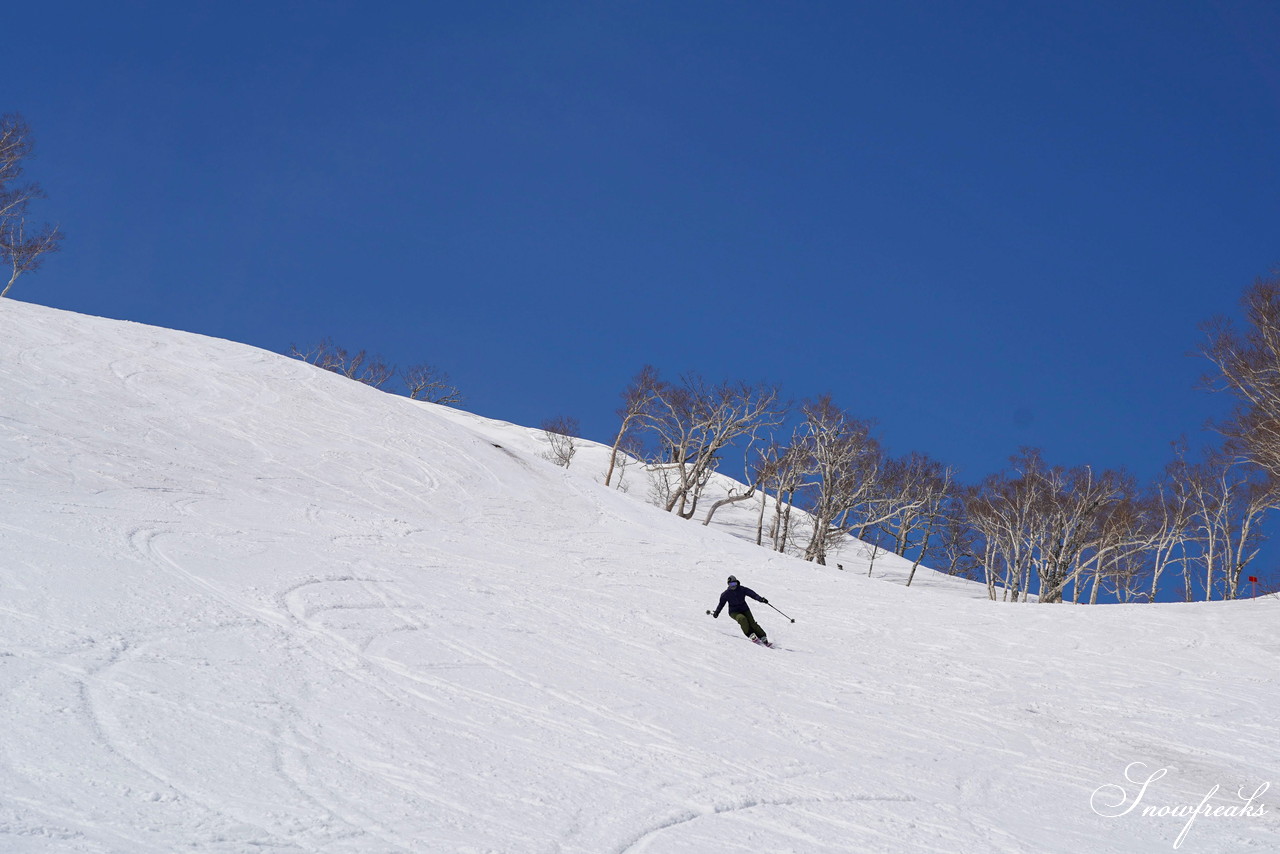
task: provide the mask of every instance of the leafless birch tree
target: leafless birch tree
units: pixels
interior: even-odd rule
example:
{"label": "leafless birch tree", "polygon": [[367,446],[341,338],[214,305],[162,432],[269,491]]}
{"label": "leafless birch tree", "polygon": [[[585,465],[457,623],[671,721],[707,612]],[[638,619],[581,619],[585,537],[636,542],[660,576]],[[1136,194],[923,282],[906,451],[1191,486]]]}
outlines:
{"label": "leafless birch tree", "polygon": [[1031,560],[1026,552],[1027,531],[1033,527],[1037,511],[1042,499],[1042,482],[1033,468],[1014,478],[1004,473],[989,475],[979,486],[968,489],[965,494],[965,510],[967,518],[981,539],[982,553],[979,561],[990,598],[1016,602],[1027,592]]}
{"label": "leafless birch tree", "polygon": [[1188,543],[1192,512],[1192,495],[1177,474],[1180,465],[1176,462],[1166,469],[1166,475],[1154,485],[1142,500],[1141,513],[1146,525],[1149,560],[1150,585],[1146,600],[1154,602],[1158,596],[1161,579],[1170,568],[1179,567],[1188,560]]}
{"label": "leafless birch tree", "polygon": [[773,551],[785,552],[789,541],[795,495],[804,485],[806,475],[804,447],[793,437],[791,444],[783,445],[774,441],[759,452],[757,463],[757,476],[761,489],[761,502],[757,519],[756,544],[763,545],[764,535],[764,522],[768,507],[769,492],[773,491],[774,505],[769,534]]}
{"label": "leafless birch tree", "polygon": [[914,452],[905,457],[887,461],[881,487],[884,505],[892,514],[884,524],[893,539],[893,552],[905,557],[914,550],[916,556],[905,586],[910,586],[928,550],[930,542],[941,519],[944,505],[952,486],[953,472],[940,462],[918,452]]}
{"label": "leafless birch tree", "polygon": [[541,455],[546,459],[563,468],[569,468],[577,449],[575,439],[578,435],[580,429],[578,420],[570,417],[561,416],[543,422],[542,429],[549,446],[549,450]]}
{"label": "leafless birch tree", "polygon": [[1204,324],[1207,340],[1202,353],[1218,367],[1218,375],[1204,377],[1209,388],[1231,391],[1237,399],[1236,416],[1222,428],[1231,441],[1228,450],[1239,453],[1265,470],[1274,479],[1280,480],[1280,269],[1270,278],[1260,278],[1245,293],[1241,301],[1248,327],[1242,333],[1229,321],[1219,318]]}
{"label": "leafless birch tree", "polygon": [[655,436],[664,458],[654,465],[664,509],[686,518],[693,518],[702,491],[719,463],[721,453],[741,439],[750,439],[760,430],[780,424],[786,407],[779,399],[779,390],[772,386],[729,382],[712,385],[695,375],[687,375],[678,386],[664,383],[655,385],[640,418],[644,428]]}
{"label": "leafless birch tree", "polygon": [[854,418],[834,404],[830,396],[823,396],[805,404],[802,409],[805,418],[802,430],[813,494],[808,510],[812,527],[810,540],[804,551],[804,559],[824,565],[830,548],[857,527],[866,528],[884,521],[879,513],[854,515],[856,509],[870,506],[877,493],[877,482],[884,464],[884,454],[879,444],[871,435],[871,423]]}
{"label": "leafless birch tree", "polygon": [[983,580],[981,560],[981,541],[978,533],[966,517],[965,506],[968,488],[953,483],[944,500],[940,512],[940,519],[936,529],[937,535],[930,549],[930,566],[949,575],[967,578],[977,581]]}
{"label": "leafless birch tree", "polygon": [[404,384],[410,398],[443,405],[456,405],[462,401],[462,396],[458,389],[452,384],[448,375],[433,365],[422,363],[410,367],[400,372],[400,378]]}
{"label": "leafless birch tree", "polygon": [[7,273],[7,280],[0,292],[0,298],[4,298],[20,276],[38,270],[47,255],[58,250],[63,236],[58,226],[36,225],[29,220],[30,203],[45,197],[37,183],[15,184],[23,172],[23,161],[30,156],[33,147],[29,127],[17,113],[0,116],[0,260]]}
{"label": "leafless birch tree", "polygon": [[625,455],[627,446],[635,447],[635,432],[658,391],[663,384],[655,368],[646,364],[633,378],[623,393],[623,406],[616,411],[621,423],[612,446],[604,482],[605,486],[610,486],[621,455]]}

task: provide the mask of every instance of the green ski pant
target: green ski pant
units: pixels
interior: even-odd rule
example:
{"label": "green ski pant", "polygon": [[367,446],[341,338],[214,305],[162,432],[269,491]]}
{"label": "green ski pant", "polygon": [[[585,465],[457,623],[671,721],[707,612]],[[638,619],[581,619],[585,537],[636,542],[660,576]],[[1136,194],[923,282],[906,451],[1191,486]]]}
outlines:
{"label": "green ski pant", "polygon": [[762,639],[766,637],[766,633],[755,621],[753,617],[750,613],[735,613],[730,615],[740,626],[744,634],[749,637],[754,634],[758,638]]}

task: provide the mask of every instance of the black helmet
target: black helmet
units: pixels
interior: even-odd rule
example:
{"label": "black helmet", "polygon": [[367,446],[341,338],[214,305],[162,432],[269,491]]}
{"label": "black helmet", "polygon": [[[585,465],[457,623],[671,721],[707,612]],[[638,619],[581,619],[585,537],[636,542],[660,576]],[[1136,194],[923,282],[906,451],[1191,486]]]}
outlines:
{"label": "black helmet", "polygon": [[727,584],[735,584],[739,583],[737,578],[731,574],[727,580]]}

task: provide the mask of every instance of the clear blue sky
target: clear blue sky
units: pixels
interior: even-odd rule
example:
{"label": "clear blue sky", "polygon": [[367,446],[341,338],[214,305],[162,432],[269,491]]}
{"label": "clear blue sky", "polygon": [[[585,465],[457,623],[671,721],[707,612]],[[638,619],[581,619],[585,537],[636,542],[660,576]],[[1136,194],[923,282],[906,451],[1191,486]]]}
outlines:
{"label": "clear blue sky", "polygon": [[471,411],[532,426],[558,414],[578,417],[588,438],[611,439],[619,391],[645,362],[664,373],[777,382],[795,399],[827,392],[854,414],[875,419],[892,453],[922,450],[957,466],[968,481],[1000,468],[1020,445],[1040,445],[1052,463],[1124,466],[1147,478],[1168,460],[1168,442],[1222,412],[1225,401],[1197,390],[1199,322],[1235,310],[1241,291],[1280,263],[1280,2],[1189,2],[61,3],[6,8],[0,112],[21,111],[35,130],[37,154],[28,171],[50,194],[38,211],[66,231],[65,251],[13,288],[16,299],[228,338],[279,351],[327,336],[403,364],[429,360],[451,374]]}

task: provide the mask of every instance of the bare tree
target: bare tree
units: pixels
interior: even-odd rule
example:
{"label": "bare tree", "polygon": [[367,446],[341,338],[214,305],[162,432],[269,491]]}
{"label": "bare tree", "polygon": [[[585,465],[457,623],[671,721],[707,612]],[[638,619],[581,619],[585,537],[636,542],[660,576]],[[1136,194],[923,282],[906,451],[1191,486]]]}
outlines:
{"label": "bare tree", "polygon": [[[1227,437],[1226,454],[1237,456],[1235,463],[1224,459],[1208,462],[1215,471],[1191,478],[1193,483],[1205,482],[1204,488],[1193,489],[1194,525],[1200,545],[1199,561],[1205,570],[1205,598],[1212,598],[1216,562],[1222,562],[1219,594],[1227,598],[1237,598],[1242,570],[1255,555],[1262,535],[1259,523],[1266,509],[1280,509],[1280,269],[1267,278],[1259,278],[1241,297],[1247,326],[1243,333],[1220,317],[1204,325],[1208,340],[1202,353],[1218,367],[1218,375],[1204,378],[1208,387],[1232,392],[1238,401],[1233,418],[1221,427]],[[1261,468],[1266,479],[1255,476],[1237,464],[1241,461]],[[1188,570],[1184,569],[1184,587],[1190,597],[1192,583]]]}
{"label": "bare tree", "polygon": [[805,477],[805,450],[794,435],[787,446],[774,441],[758,452],[755,479],[760,485],[762,497],[757,520],[756,545],[763,545],[764,523],[770,489],[774,494],[774,512],[771,523],[770,535],[773,551],[785,552],[789,533],[791,516],[795,494],[803,486]]}
{"label": "bare tree", "polygon": [[879,517],[865,514],[855,519],[850,515],[861,506],[866,506],[876,495],[877,481],[883,466],[883,453],[878,443],[871,435],[871,423],[853,418],[834,404],[828,394],[805,404],[802,409],[805,416],[803,439],[814,494],[809,511],[812,528],[811,537],[804,554],[804,559],[825,565],[828,550],[856,527],[867,528],[885,520]]}
{"label": "bare tree", "polygon": [[917,559],[907,583],[908,587],[926,550],[935,525],[938,521],[942,503],[951,482],[952,472],[939,462],[922,453],[914,452],[904,457],[886,459],[879,483],[878,496],[870,502],[881,511],[878,515],[889,515],[881,526],[890,537],[892,551],[905,557],[914,549],[917,553]]}
{"label": "bare tree", "polygon": [[623,393],[624,404],[616,411],[622,422],[611,449],[609,463],[604,482],[605,486],[610,486],[621,455],[625,456],[627,447],[636,448],[635,431],[658,389],[662,384],[657,372],[651,365],[645,365],[632,380]]}
{"label": "bare tree", "polygon": [[[764,545],[765,531],[765,518],[768,513],[770,492],[773,493],[773,512],[770,518],[768,534],[771,550],[785,553],[792,544],[792,523],[796,496],[807,484],[809,460],[805,441],[800,432],[795,431],[788,445],[772,439],[755,453],[754,460],[749,467],[749,480],[761,495],[756,524],[756,545]],[[740,500],[746,496],[735,495],[733,500]]]}
{"label": "bare tree", "polygon": [[1257,557],[1266,538],[1262,525],[1262,521],[1267,512],[1275,508],[1280,501],[1277,482],[1269,477],[1264,479],[1252,478],[1241,492],[1232,540],[1229,544],[1230,560],[1224,580],[1224,597],[1230,599],[1240,598],[1242,594],[1246,568]]}
{"label": "bare tree", "polygon": [[549,450],[541,455],[548,460],[561,467],[569,468],[577,449],[575,439],[579,434],[580,426],[578,420],[570,417],[560,416],[543,422],[542,429],[549,444]]}
{"label": "bare tree", "polygon": [[630,492],[631,485],[627,479],[627,475],[633,465],[643,466],[643,450],[638,436],[632,434],[625,437],[610,454],[615,457],[607,476],[612,478],[612,487],[623,492]]}
{"label": "bare tree", "polygon": [[1161,578],[1168,569],[1184,564],[1188,559],[1188,546],[1192,513],[1192,493],[1186,486],[1186,477],[1180,472],[1185,462],[1180,458],[1166,468],[1165,477],[1153,486],[1143,500],[1141,513],[1146,525],[1149,556],[1150,588],[1146,599],[1153,602],[1157,598]]}
{"label": "bare tree", "polygon": [[664,509],[686,518],[693,518],[702,491],[719,462],[721,452],[740,439],[751,439],[759,430],[780,424],[787,406],[779,401],[779,390],[772,386],[729,382],[712,385],[694,375],[687,375],[679,386],[659,384],[654,387],[641,417],[642,425],[656,436],[665,458],[655,467]]}
{"label": "bare tree", "polygon": [[1017,477],[1004,473],[990,475],[979,485],[966,489],[963,500],[966,518],[980,537],[982,554],[978,560],[991,600],[1001,598],[1005,601],[1018,601],[1027,589],[1030,562],[1026,554],[1026,538],[1024,534],[1033,524],[1041,496],[1042,482],[1033,470],[1020,472]]}
{"label": "bare tree", "polygon": [[1218,317],[1203,325],[1208,340],[1201,352],[1218,367],[1218,376],[1205,376],[1204,381],[1209,388],[1231,391],[1237,398],[1236,416],[1222,428],[1229,439],[1228,451],[1239,453],[1267,471],[1272,478],[1280,479],[1280,269],[1270,279],[1257,279],[1241,300],[1248,326],[1244,332],[1238,331],[1230,321]]}
{"label": "bare tree", "polygon": [[359,368],[353,373],[346,374],[348,377],[375,388],[381,388],[392,378],[396,375],[396,368],[377,356],[366,357],[364,350],[357,354],[356,360]]}
{"label": "bare tree", "polygon": [[925,454],[914,452],[904,458],[888,460],[882,484],[884,505],[894,514],[885,522],[885,527],[891,532],[894,544],[893,551],[905,557],[915,548],[916,556],[905,586],[910,586],[916,572],[928,550],[930,541],[941,520],[943,508],[953,480],[953,471]]}
{"label": "bare tree", "polygon": [[410,367],[400,372],[400,376],[411,399],[446,405],[456,405],[462,401],[461,393],[452,384],[448,375],[433,365],[422,363]]}
{"label": "bare tree", "polygon": [[977,530],[969,522],[965,514],[965,505],[968,488],[954,485],[945,496],[940,512],[940,522],[937,528],[938,535],[931,547],[931,564],[947,574],[982,581],[982,568],[979,555],[980,541]]}
{"label": "bare tree", "polygon": [[31,202],[46,197],[37,183],[15,184],[23,173],[23,161],[30,156],[33,147],[29,128],[20,115],[13,114],[0,115],[0,259],[8,273],[8,279],[0,293],[0,298],[5,297],[19,277],[40,267],[46,255],[58,251],[63,235],[57,226],[31,224],[28,218]]}

